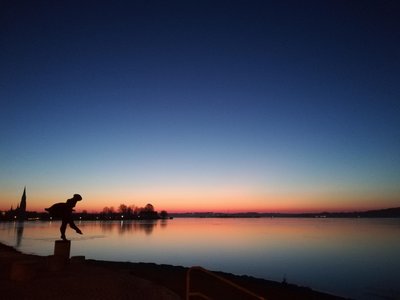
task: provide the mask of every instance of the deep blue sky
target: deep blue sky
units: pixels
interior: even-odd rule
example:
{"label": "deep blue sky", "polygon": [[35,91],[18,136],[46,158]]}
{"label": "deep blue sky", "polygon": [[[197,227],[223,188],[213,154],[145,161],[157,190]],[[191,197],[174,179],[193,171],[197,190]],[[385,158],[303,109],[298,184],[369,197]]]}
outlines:
{"label": "deep blue sky", "polygon": [[0,5],[0,152],[0,208],[7,208],[18,201],[24,185],[29,187],[32,208],[41,208],[45,203],[66,198],[78,191],[87,199],[81,206],[92,210],[122,203],[141,205],[150,202],[160,209],[179,210],[286,210],[370,208],[400,205],[400,6],[397,1],[67,1],[40,1],[28,2],[6,1]]}

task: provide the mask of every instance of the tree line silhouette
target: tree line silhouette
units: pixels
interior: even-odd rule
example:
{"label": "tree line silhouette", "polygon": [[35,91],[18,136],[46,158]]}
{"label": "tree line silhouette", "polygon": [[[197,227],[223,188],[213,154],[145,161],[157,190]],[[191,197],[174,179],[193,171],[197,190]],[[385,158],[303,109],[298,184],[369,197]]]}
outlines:
{"label": "tree line silhouette", "polygon": [[[109,207],[104,207],[102,211],[98,213],[90,213],[83,209],[81,212],[73,212],[73,220],[149,220],[166,219],[170,218],[168,212],[165,210],[159,211],[161,212],[156,211],[153,205],[150,203],[143,207],[140,207],[133,205],[120,204],[116,210],[113,206]],[[52,220],[51,216],[46,212],[26,211],[25,220]],[[0,212],[0,221],[17,221],[17,214],[16,210],[11,209],[9,210]]]}
{"label": "tree line silhouette", "polygon": [[102,213],[101,212],[102,219],[128,219],[132,220],[149,219],[167,219],[168,215],[167,211],[163,210],[159,213],[155,210],[153,205],[149,203],[144,207],[138,207],[134,205],[129,206],[124,204],[120,204],[117,211],[112,207],[104,207]]}

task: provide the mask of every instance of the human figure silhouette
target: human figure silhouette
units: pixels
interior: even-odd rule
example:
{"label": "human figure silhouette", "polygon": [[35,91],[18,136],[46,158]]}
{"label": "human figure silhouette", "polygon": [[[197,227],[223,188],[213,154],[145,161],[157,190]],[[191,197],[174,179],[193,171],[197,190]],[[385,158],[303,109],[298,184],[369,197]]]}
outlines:
{"label": "human figure silhouette", "polygon": [[74,193],[73,198],[69,199],[64,203],[57,203],[48,208],[44,209],[49,212],[51,216],[57,218],[61,218],[62,222],[61,227],[60,225],[61,239],[63,240],[67,240],[65,234],[66,228],[68,224],[73,229],[79,234],[82,234],[81,230],[76,226],[73,220],[72,215],[73,209],[76,205],[77,202],[82,200],[82,198],[79,194],[75,194]]}

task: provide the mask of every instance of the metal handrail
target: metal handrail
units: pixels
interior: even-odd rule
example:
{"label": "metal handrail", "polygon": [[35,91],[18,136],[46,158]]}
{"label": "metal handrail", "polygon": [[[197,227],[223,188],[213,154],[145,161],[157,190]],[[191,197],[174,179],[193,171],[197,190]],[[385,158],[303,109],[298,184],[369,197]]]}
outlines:
{"label": "metal handrail", "polygon": [[218,275],[199,266],[194,266],[190,268],[189,268],[186,274],[186,300],[189,300],[191,296],[203,297],[202,298],[204,299],[211,300],[213,299],[201,293],[197,292],[190,292],[190,275],[192,270],[196,270],[200,271],[229,285],[255,298],[256,299],[262,300],[266,300],[265,298],[258,295],[239,285],[234,283],[233,282]]}

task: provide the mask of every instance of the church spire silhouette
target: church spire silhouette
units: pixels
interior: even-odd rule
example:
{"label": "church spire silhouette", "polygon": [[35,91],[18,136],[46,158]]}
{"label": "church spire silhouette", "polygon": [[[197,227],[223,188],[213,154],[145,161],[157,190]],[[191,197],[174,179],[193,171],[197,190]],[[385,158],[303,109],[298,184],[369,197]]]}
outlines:
{"label": "church spire silhouette", "polygon": [[21,201],[17,209],[18,216],[17,217],[19,221],[21,221],[25,220],[26,212],[26,185],[24,188],[23,194],[21,198]]}

